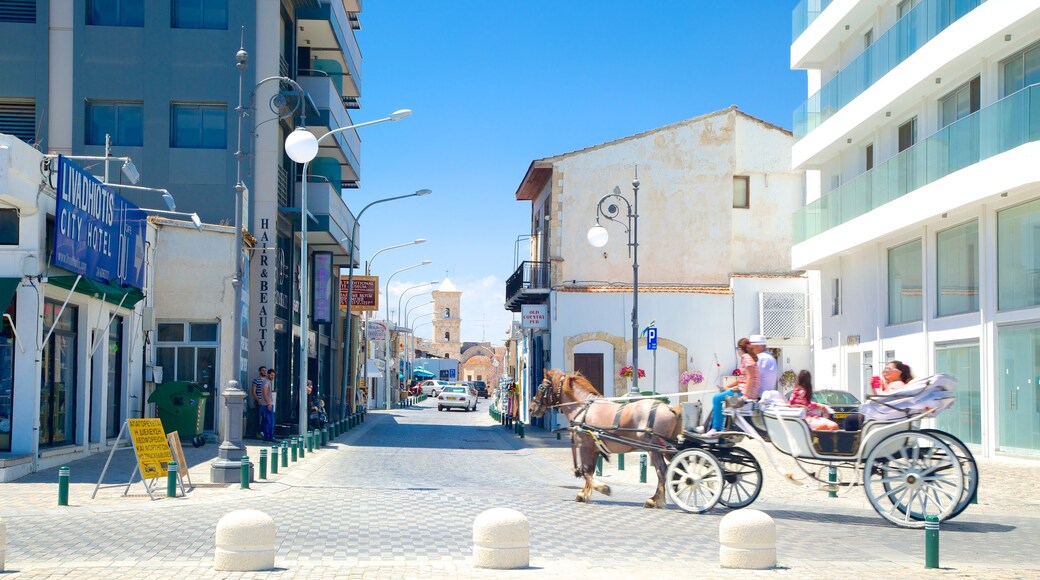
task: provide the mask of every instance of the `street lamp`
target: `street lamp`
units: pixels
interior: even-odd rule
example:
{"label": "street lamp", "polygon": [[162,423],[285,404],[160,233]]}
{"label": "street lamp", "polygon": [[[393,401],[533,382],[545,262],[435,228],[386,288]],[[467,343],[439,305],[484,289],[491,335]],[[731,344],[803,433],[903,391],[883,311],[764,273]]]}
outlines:
{"label": "street lamp", "polygon": [[[415,193],[381,199],[369,203],[355,216],[349,241],[348,260],[348,281],[347,312],[344,323],[345,359],[344,363],[348,370],[353,369],[356,365],[351,364],[353,352],[349,345],[352,337],[352,303],[353,295],[352,291],[354,271],[354,250],[359,221],[364,212],[374,205],[387,202],[411,197],[424,196],[432,193],[431,189],[419,189]],[[367,354],[364,366],[364,374],[367,382]],[[344,371],[344,380],[351,381],[349,373]],[[411,244],[424,243],[425,239],[419,238]],[[381,248],[376,254],[390,248]],[[366,275],[370,274],[367,264],[366,266]]]}
{"label": "street lamp", "polygon": [[139,208],[141,211],[163,215],[171,215],[184,217],[188,217],[197,230],[202,230],[202,223],[197,213],[192,213],[175,211],[171,211],[148,208]]}
{"label": "street lamp", "polygon": [[[410,313],[415,310],[423,307],[435,304],[435,301],[431,300],[425,303],[420,304],[410,309],[405,313],[404,320],[404,326],[407,327],[409,326]],[[432,310],[429,314],[429,316],[433,314]],[[420,316],[426,316],[425,314]]]}
{"label": "street lamp", "polygon": [[[309,260],[307,244],[308,230],[307,190],[308,182],[307,175],[309,164],[317,155],[321,141],[337,133],[366,126],[389,121],[397,121],[410,115],[411,111],[407,109],[401,109],[384,118],[333,129],[318,137],[302,126],[298,127],[286,138],[285,147],[286,154],[295,162],[303,164],[302,175],[301,202],[301,237],[300,292],[301,296],[300,317],[301,328],[300,349],[299,399],[299,434],[305,436],[308,425],[307,399],[304,390],[307,379],[307,352],[309,335],[308,308],[308,272]],[[351,305],[348,299],[348,320]],[[352,237],[351,248],[354,242]]]}
{"label": "street lamp", "polygon": [[[407,288],[401,292],[397,311],[399,316],[398,322],[400,323],[400,314],[402,311],[401,301],[406,293],[414,289],[432,285],[439,283],[436,281],[429,281],[431,282],[426,282]],[[407,302],[406,300],[404,305],[406,309],[411,300],[416,297],[431,293],[432,289],[424,292],[411,296]]]}
{"label": "street lamp", "polygon": [[[385,251],[419,244],[427,242],[425,238],[417,238],[416,240],[409,242],[385,247],[380,249],[373,254],[366,263],[366,269],[365,267],[366,276],[370,274],[370,268],[372,263],[379,254]],[[341,240],[341,242],[345,242],[346,240]]]}
{"label": "street lamp", "polygon": [[432,263],[432,260],[423,260],[422,262],[400,269],[392,273],[387,279],[385,289],[386,314],[385,319],[387,327],[386,336],[384,343],[384,353],[386,380],[386,409],[390,411],[391,407],[390,395],[392,392],[390,388],[390,366],[389,362],[390,358],[389,354],[390,332],[389,325],[390,321],[389,308],[389,284],[393,277],[399,273]]}
{"label": "street lamp", "polygon": [[[639,336],[638,323],[638,192],[640,184],[637,173],[632,182],[633,191],[632,202],[621,195],[620,188],[616,186],[611,194],[607,194],[600,199],[597,205],[596,224],[587,232],[587,240],[594,247],[603,247],[609,239],[609,234],[599,221],[601,216],[608,220],[620,224],[628,235],[629,253],[633,260],[633,290],[632,325],[632,381],[629,386],[629,396],[639,396],[638,381],[639,370],[638,361],[638,340]],[[616,200],[624,203],[627,209],[626,222],[617,219],[621,212],[620,206],[610,200]]]}

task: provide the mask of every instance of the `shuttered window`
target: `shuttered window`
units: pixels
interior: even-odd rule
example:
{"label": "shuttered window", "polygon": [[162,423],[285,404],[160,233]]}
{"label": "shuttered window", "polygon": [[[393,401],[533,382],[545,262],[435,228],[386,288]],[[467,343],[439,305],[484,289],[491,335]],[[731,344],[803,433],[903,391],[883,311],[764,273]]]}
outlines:
{"label": "shuttered window", "polygon": [[35,102],[30,99],[6,99],[0,98],[0,133],[12,134],[32,146],[37,142],[36,133]]}
{"label": "shuttered window", "polygon": [[0,22],[17,23],[36,23],[36,0],[0,0]]}

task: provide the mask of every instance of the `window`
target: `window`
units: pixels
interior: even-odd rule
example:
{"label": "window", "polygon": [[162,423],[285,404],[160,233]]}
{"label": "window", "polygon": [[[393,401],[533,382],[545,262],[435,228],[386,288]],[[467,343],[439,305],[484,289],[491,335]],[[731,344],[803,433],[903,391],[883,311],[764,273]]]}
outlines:
{"label": "window", "polygon": [[200,29],[215,29],[226,30],[228,18],[227,0],[172,0],[172,11],[171,26],[175,28]]}
{"label": "window", "polygon": [[733,208],[749,208],[750,204],[749,195],[749,176],[734,176],[733,181]]}
{"label": "window", "polygon": [[975,312],[979,310],[979,263],[978,240],[978,221],[973,221],[937,233],[937,316],[942,316],[967,312]]}
{"label": "window", "polygon": [[962,118],[979,110],[980,106],[980,78],[976,77],[955,90],[940,100],[940,129]]}
{"label": "window", "polygon": [[86,115],[87,119],[86,136],[86,145],[105,145],[105,135],[111,135],[112,145],[127,146],[143,146],[143,103],[137,102],[120,102],[88,101]]}
{"label": "window", "polygon": [[87,25],[143,27],[144,0],[87,0]]}
{"label": "window", "polygon": [[44,305],[43,333],[50,336],[43,349],[41,360],[40,406],[39,411],[39,444],[42,448],[74,444],[77,436],[76,423],[78,407],[76,381],[77,374],[78,332],[78,308],[67,304],[63,310],[61,302],[47,300]]}
{"label": "window", "polygon": [[182,148],[225,149],[227,140],[227,107],[223,104],[172,104],[171,109],[171,147]]}
{"label": "window", "polygon": [[446,332],[448,331],[444,332],[444,340],[447,341],[445,342],[450,341],[450,332]]}
{"label": "window", "polygon": [[922,320],[922,244],[920,239],[888,250],[888,270],[889,324],[892,325]]}
{"label": "window", "polygon": [[0,209],[0,245],[18,245],[19,241],[19,219],[17,210],[13,209]]}
{"label": "window", "polygon": [[5,312],[11,316],[11,320],[0,315],[0,452],[11,451],[12,442],[11,433],[11,428],[13,420],[14,368],[14,355],[17,341],[11,321],[16,321],[15,303],[18,298],[14,297],[9,305],[0,304],[0,308],[6,306]]}
{"label": "window", "polygon": [[911,147],[916,143],[917,137],[917,118],[914,117],[898,128],[898,151],[901,152]]}
{"label": "window", "polygon": [[1002,77],[1000,98],[1005,97],[1027,86],[1040,82],[1040,44],[1037,44],[1001,62],[1000,68]]}
{"label": "window", "polygon": [[[163,381],[188,381],[197,383],[209,393],[211,402],[216,394],[219,342],[219,323],[203,323],[167,322],[158,324],[158,338],[156,352],[156,364],[163,368]],[[215,413],[219,412],[220,405],[207,405],[203,428],[207,430],[213,429]]]}
{"label": "window", "polygon": [[901,18],[904,16],[920,3],[920,0],[902,0],[897,6],[897,19]]}
{"label": "window", "polygon": [[873,169],[874,165],[874,145],[871,143],[866,146],[865,151],[865,171],[869,171]]}
{"label": "window", "polygon": [[839,277],[832,279],[831,316],[836,316],[841,314],[841,285]]}
{"label": "window", "polygon": [[445,308],[444,311],[444,318],[450,318],[450,308]]}
{"label": "window", "polygon": [[997,214],[997,262],[998,310],[1012,310],[1040,305],[1040,200],[1036,200],[1004,210]]}
{"label": "window", "polygon": [[5,133],[13,135],[28,144],[35,145],[38,141],[37,136],[35,102],[33,99],[15,99],[0,99],[0,133]]}

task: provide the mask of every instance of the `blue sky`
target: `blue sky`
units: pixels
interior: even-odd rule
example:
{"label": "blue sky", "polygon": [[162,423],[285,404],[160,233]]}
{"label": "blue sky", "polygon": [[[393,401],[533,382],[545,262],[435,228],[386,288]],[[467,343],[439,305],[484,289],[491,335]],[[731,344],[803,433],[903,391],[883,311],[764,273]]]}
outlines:
{"label": "blue sky", "polygon": [[[515,201],[514,194],[531,161],[631,135],[736,104],[747,113],[790,130],[792,112],[805,97],[805,73],[788,69],[793,0],[664,0],[639,2],[608,0],[381,0],[364,2],[357,34],[363,57],[361,110],[352,112],[355,123],[382,117],[399,108],[413,109],[413,115],[401,121],[361,129],[362,147],[361,189],[346,191],[347,204],[355,211],[372,201],[429,187],[433,195],[374,205],[361,220],[362,260],[367,260],[379,249],[423,237],[427,243],[384,252],[372,263],[373,273],[385,277],[397,270],[428,259],[434,263],[395,275],[390,284],[390,308],[396,310],[401,290],[448,275],[462,292],[462,340],[502,343],[513,315],[503,309],[505,279],[513,272],[517,236],[529,233],[530,202]],[[413,320],[429,321],[427,299],[414,290],[405,295]],[[431,324],[416,327],[418,336],[431,337]],[[527,258],[526,242],[520,242],[520,261]]]}

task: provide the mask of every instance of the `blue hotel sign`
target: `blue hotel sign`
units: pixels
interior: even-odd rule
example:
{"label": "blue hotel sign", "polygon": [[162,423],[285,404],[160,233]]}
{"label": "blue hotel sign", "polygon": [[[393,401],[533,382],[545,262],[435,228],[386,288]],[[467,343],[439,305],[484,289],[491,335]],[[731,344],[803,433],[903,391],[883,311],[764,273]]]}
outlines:
{"label": "blue hotel sign", "polygon": [[59,156],[53,264],[97,282],[142,288],[144,284],[144,255],[146,215],[142,210],[105,186],[90,174],[63,157]]}

